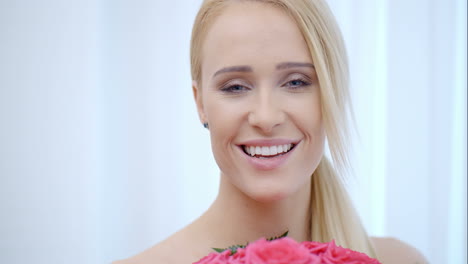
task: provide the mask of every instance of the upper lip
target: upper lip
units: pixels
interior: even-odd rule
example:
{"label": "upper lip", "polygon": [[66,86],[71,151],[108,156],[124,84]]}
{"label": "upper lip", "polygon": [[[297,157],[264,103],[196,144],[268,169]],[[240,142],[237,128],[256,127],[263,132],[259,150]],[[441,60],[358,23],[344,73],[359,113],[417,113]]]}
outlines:
{"label": "upper lip", "polygon": [[239,143],[238,145],[240,146],[244,145],[249,146],[275,146],[279,145],[292,144],[296,145],[300,140],[277,138],[279,139],[259,139],[247,140]]}

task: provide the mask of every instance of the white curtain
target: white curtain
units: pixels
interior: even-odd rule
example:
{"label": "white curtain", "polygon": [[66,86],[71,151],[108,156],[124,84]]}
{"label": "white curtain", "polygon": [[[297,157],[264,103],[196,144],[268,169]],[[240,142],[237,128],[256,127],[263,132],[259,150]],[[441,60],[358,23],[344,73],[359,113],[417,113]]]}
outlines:
{"label": "white curtain", "polygon": [[[215,197],[218,184],[218,170],[211,153],[209,135],[199,122],[192,97],[189,64],[189,41],[192,22],[201,1],[123,1],[2,0],[0,4],[0,249],[0,263],[106,263],[132,255],[156,243],[190,222],[203,212]],[[352,90],[359,137],[354,138],[354,177],[347,181],[352,197],[366,227],[371,235],[397,237],[415,246],[433,263],[466,263],[466,90],[466,7],[465,0],[354,0],[329,0],[342,29],[349,52],[352,80]]]}

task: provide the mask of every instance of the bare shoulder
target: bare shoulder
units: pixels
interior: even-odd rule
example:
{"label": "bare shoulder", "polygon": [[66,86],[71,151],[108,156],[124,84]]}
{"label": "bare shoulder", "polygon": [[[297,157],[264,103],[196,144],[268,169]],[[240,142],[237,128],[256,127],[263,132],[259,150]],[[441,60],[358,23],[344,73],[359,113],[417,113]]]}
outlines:
{"label": "bare shoulder", "polygon": [[[114,262],[112,264],[146,264],[163,263],[172,264],[191,263],[194,261],[194,257],[192,253],[188,250],[190,245],[187,239],[185,239],[184,233],[179,232],[159,243],[136,255],[127,259]],[[184,255],[179,253],[184,252]]]}
{"label": "bare shoulder", "polygon": [[169,264],[176,263],[170,258],[171,254],[171,248],[167,240],[157,244],[136,255],[124,260],[119,260],[112,263],[113,264],[139,264],[160,263],[171,263]]}
{"label": "bare shoulder", "polygon": [[395,238],[389,237],[371,237],[372,244],[374,245],[378,259],[384,264],[425,264],[429,262],[426,259],[417,249],[402,241]]}

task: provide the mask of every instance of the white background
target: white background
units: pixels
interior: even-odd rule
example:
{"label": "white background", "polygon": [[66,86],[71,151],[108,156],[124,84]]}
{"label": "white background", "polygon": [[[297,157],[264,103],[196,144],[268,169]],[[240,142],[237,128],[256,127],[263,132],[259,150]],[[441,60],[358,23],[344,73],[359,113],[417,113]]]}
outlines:
{"label": "white background", "polygon": [[[218,171],[210,150],[209,135],[198,120],[192,98],[189,68],[189,42],[192,22],[201,1],[116,0],[112,1],[0,0],[0,263],[105,263],[132,255],[154,244],[193,220],[207,208],[217,193]],[[329,2],[343,30],[351,62],[352,90],[360,140],[354,139],[354,175],[348,182],[353,199],[370,234],[397,237],[415,246],[433,263],[466,263],[466,0],[334,0]]]}

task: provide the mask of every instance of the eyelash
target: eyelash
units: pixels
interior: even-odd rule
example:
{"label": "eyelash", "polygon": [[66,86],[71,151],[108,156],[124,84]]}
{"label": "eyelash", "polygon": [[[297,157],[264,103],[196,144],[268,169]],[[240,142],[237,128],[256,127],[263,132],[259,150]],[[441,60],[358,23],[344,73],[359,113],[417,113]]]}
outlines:
{"label": "eyelash", "polygon": [[[233,85],[228,85],[225,87],[221,88],[221,91],[227,93],[235,94],[237,93],[241,93],[249,89],[242,85],[238,84],[231,84]],[[243,89],[234,90],[235,87],[239,87]]]}
{"label": "eyelash", "polygon": [[[289,89],[294,90],[302,88],[310,85],[310,82],[302,78],[297,78],[286,82],[283,86],[283,87],[287,87]],[[220,89],[223,93],[237,94],[250,90],[250,89],[243,85],[239,84],[231,84],[233,85],[228,85]],[[292,85],[290,84],[293,82],[300,82],[300,84]],[[241,89],[236,89],[236,88],[240,88]]]}
{"label": "eyelash", "polygon": [[[284,85],[282,86],[285,86],[289,88],[294,90],[297,89],[311,85],[310,84],[310,82],[302,78],[297,78],[289,81]],[[289,84],[293,82],[301,82],[301,84],[297,85],[291,85]]]}

